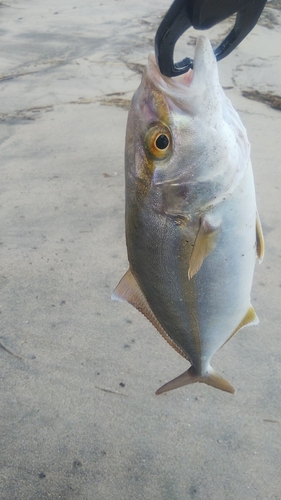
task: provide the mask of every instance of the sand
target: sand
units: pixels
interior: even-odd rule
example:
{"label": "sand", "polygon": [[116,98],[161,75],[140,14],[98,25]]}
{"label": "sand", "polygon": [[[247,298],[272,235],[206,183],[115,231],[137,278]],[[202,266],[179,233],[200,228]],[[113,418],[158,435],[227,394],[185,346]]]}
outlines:
{"label": "sand", "polygon": [[[110,301],[110,293],[128,267],[124,234],[124,192],[123,149],[128,103],[140,80],[140,72],[151,50],[156,29],[170,2],[119,0],[98,1],[8,0],[0,5],[1,177],[1,234],[0,433],[0,500],[80,499],[85,500],[281,500],[281,437],[280,246],[281,236],[280,211],[281,161],[280,146],[281,116],[278,98],[281,94],[281,3],[277,0],[269,3],[259,24],[241,45],[225,60],[219,63],[221,81],[246,126],[251,143],[258,204],[266,240],[266,255],[261,267],[257,264],[252,295],[252,301],[260,320],[259,326],[242,330],[214,357],[213,366],[238,389],[235,397],[199,383],[156,397],[154,392],[159,386],[187,369],[187,363],[167,344],[142,315],[128,305]],[[194,31],[189,30],[178,52],[193,54]],[[229,21],[210,31],[214,40],[230,28]]]}

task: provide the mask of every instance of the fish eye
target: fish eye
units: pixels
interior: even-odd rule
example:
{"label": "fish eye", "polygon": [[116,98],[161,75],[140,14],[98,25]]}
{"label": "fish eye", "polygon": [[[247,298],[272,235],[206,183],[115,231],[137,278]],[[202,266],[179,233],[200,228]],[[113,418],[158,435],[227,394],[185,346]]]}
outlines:
{"label": "fish eye", "polygon": [[169,137],[165,134],[161,134],[156,138],[155,143],[155,145],[157,149],[161,150],[165,150],[168,148],[169,144]]}
{"label": "fish eye", "polygon": [[167,157],[171,150],[172,142],[171,138],[171,134],[169,130],[166,126],[161,124],[157,125],[151,127],[146,134],[145,139],[145,148],[148,153],[156,159],[161,160]]}

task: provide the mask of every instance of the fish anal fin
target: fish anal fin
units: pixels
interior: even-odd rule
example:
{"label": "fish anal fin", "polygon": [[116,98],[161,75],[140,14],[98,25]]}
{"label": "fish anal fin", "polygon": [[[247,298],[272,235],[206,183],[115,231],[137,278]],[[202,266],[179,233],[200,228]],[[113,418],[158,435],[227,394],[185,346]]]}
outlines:
{"label": "fish anal fin", "polygon": [[258,212],[256,214],[256,250],[259,261],[261,263],[263,259],[264,255],[265,246],[264,241],[263,233],[260,218]]}
{"label": "fish anal fin", "polygon": [[[123,276],[114,290],[111,296],[112,300],[126,301],[138,309],[138,303],[141,307],[141,303],[144,298],[145,301],[145,298],[141,291],[139,286],[130,269],[128,269],[124,276]],[[141,293],[143,296],[142,298]]]}
{"label": "fish anal fin", "polygon": [[210,218],[206,218],[202,217],[200,221],[200,225],[199,230],[197,234],[192,252],[189,264],[188,273],[188,278],[191,279],[199,270],[205,258],[208,257],[215,248],[216,247],[220,232],[220,221],[214,221]]}
{"label": "fish anal fin", "polygon": [[259,320],[253,307],[254,306],[250,306],[244,317],[227,340],[223,345],[224,345],[240,330],[245,326],[256,325],[259,323]]}
{"label": "fish anal fin", "polygon": [[173,340],[167,333],[158,320],[152,310],[147,300],[130,268],[122,278],[116,287],[111,296],[113,300],[125,301],[133,306],[144,315],[170,345],[182,356],[186,359],[189,360],[187,355]]}
{"label": "fish anal fin", "polygon": [[221,390],[234,394],[236,391],[234,387],[228,382],[224,379],[210,366],[204,376],[199,376],[196,374],[193,365],[188,370],[176,378],[167,383],[161,387],[156,391],[156,395],[159,395],[165,392],[187,385],[198,382],[207,384]]}

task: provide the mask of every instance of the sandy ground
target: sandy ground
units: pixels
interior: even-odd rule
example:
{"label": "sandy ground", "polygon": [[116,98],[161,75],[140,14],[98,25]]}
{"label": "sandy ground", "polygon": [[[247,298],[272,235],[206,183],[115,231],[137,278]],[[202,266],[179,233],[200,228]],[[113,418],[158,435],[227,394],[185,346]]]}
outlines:
{"label": "sandy ground", "polygon": [[[266,258],[256,269],[252,298],[261,322],[258,327],[243,330],[214,357],[213,367],[238,388],[235,397],[198,383],[158,397],[154,393],[160,385],[187,369],[187,364],[160,336],[146,320],[129,305],[112,302],[109,295],[127,267],[124,233],[124,191],[123,154],[127,103],[140,80],[140,70],[152,48],[155,31],[170,1],[148,1],[8,0],[0,6],[1,48],[0,52],[1,130],[1,308],[0,359],[1,372],[0,415],[1,435],[0,465],[1,500],[80,499],[87,500],[187,500],[281,500],[281,394],[280,289],[281,285],[280,154],[281,113],[267,104],[243,97],[242,90],[271,103],[270,93],[281,97],[281,1],[270,2],[260,23],[235,52],[219,64],[222,83],[246,125],[251,143],[258,204],[266,238]],[[194,33],[190,31],[179,50],[192,54]],[[213,30],[214,38],[229,29],[229,22]]]}

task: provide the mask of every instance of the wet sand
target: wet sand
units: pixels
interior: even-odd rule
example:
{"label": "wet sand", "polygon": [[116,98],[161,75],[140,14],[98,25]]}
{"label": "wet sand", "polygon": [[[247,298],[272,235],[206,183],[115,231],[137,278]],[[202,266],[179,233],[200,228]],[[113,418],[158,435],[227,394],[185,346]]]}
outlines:
{"label": "wet sand", "polygon": [[[170,2],[121,0],[104,2],[8,0],[0,5],[1,177],[1,233],[0,434],[0,500],[82,499],[87,500],[194,500],[281,500],[281,427],[280,256],[281,226],[280,214],[281,158],[280,141],[281,119],[280,108],[271,106],[281,95],[281,5],[279,1],[270,2],[259,24],[233,54],[219,64],[221,82],[246,126],[251,144],[258,205],[265,235],[266,255],[262,265],[256,267],[252,301],[260,320],[259,325],[240,332],[214,356],[213,367],[237,388],[235,397],[199,383],[156,397],[154,392],[159,386],[187,369],[187,363],[167,344],[142,315],[128,305],[110,301],[110,293],[128,267],[124,234],[124,192],[123,149],[128,103],[140,80],[140,73],[150,51],[157,27]],[[192,55],[195,33],[190,30],[178,50]],[[214,40],[230,28],[227,22],[209,34]]]}

